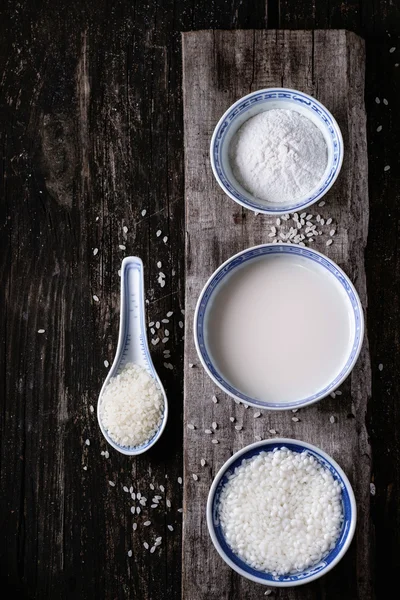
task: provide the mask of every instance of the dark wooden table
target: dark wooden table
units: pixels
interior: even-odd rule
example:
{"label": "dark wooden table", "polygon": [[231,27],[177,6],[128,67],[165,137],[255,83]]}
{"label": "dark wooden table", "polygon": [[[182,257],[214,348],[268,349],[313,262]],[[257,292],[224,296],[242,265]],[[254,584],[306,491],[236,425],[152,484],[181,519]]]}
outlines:
{"label": "dark wooden table", "polygon": [[[0,1],[1,188],[0,239],[1,306],[1,424],[0,569],[2,585],[16,598],[177,600],[181,595],[181,556],[182,488],[177,479],[182,475],[182,381],[184,281],[184,235],[181,31],[202,29],[263,28],[347,28],[367,39],[366,103],[368,126],[370,225],[367,251],[368,325],[373,385],[367,423],[372,450],[372,470],[376,493],[372,500],[374,572],[376,598],[388,599],[400,568],[400,389],[398,372],[400,365],[400,196],[399,192],[400,4],[387,1],[233,1],[157,2]],[[145,263],[149,321],[157,321],[173,310],[169,325],[171,343],[154,346],[153,355],[170,399],[170,419],[164,437],[149,454],[133,460],[107,450],[92,410],[117,344],[119,265],[125,254],[141,255]],[[123,491],[123,485],[150,497],[150,484],[161,491],[163,509],[150,512],[152,527],[134,530],[130,494]],[[141,551],[149,537],[162,536],[161,548],[153,554]],[[163,347],[170,348],[172,369],[164,367]],[[158,282],[159,261],[167,278],[163,289]],[[310,598],[326,598],[323,582]]]}

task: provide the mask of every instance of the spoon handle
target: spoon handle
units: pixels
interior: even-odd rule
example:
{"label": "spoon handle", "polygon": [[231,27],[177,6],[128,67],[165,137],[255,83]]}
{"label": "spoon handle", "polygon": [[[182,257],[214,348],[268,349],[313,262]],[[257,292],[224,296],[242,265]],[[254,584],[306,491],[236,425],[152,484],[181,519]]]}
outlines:
{"label": "spoon handle", "polygon": [[119,338],[117,352],[120,359],[117,369],[118,373],[128,363],[136,363],[152,373],[153,367],[148,346],[146,332],[145,313],[143,264],[141,259],[137,257],[125,257],[122,263],[121,272],[121,304]]}

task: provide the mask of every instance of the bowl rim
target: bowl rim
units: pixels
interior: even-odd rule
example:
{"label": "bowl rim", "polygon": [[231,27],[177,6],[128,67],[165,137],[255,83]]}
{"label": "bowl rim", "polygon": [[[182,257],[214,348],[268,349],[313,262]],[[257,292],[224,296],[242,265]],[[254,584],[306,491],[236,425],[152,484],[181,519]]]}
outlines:
{"label": "bowl rim", "polygon": [[196,305],[193,323],[193,333],[196,350],[201,363],[207,374],[214,383],[225,393],[235,400],[261,410],[290,410],[294,408],[302,408],[313,404],[328,396],[328,393],[306,401],[300,404],[292,402],[283,404],[278,406],[252,402],[251,398],[244,400],[230,391],[213,375],[205,361],[200,347],[197,330],[197,326],[198,316],[202,299],[214,277],[227,265],[238,257],[248,252],[267,247],[282,248],[297,248],[302,251],[306,250],[328,261],[341,275],[346,281],[353,293],[356,300],[360,316],[360,328],[359,343],[356,351],[347,371],[342,376],[333,387],[329,389],[329,394],[335,391],[351,373],[359,357],[364,341],[365,325],[363,307],[356,289],[347,274],[331,259],[322,253],[314,249],[308,247],[304,247],[294,243],[289,245],[283,242],[274,244],[271,243],[261,244],[247,248],[233,255],[223,262],[210,276],[203,287],[199,295]]}
{"label": "bowl rim", "polygon": [[[275,587],[293,587],[309,583],[321,577],[330,571],[343,557],[347,551],[353,539],[357,522],[357,506],[353,489],[347,476],[338,463],[329,455],[321,449],[313,444],[292,438],[284,438],[278,437],[259,441],[250,444],[242,448],[233,454],[220,468],[214,478],[209,490],[206,509],[206,517],[209,534],[215,548],[225,563],[242,576],[252,581],[266,586]],[[220,545],[215,532],[212,515],[214,498],[216,490],[221,479],[231,464],[243,455],[255,448],[274,444],[294,444],[313,451],[322,456],[337,472],[344,484],[349,497],[352,513],[349,530],[342,548],[335,558],[325,567],[315,574],[305,579],[296,581],[268,581],[247,573],[227,556]]]}
{"label": "bowl rim", "polygon": [[[256,213],[267,214],[277,216],[289,213],[295,211],[297,212],[305,209],[321,200],[332,187],[338,177],[342,167],[344,154],[344,145],[341,130],[334,116],[320,101],[306,93],[292,88],[278,87],[273,87],[269,88],[263,88],[250,93],[240,98],[236,101],[226,110],[218,121],[215,127],[211,138],[209,151],[212,170],[215,178],[222,190],[233,200],[243,207]],[[268,93],[274,93],[289,93],[301,95],[313,102],[317,105],[329,116],[336,131],[340,152],[339,161],[334,174],[331,180],[323,192],[314,199],[304,203],[299,206],[287,206],[280,209],[278,205],[276,209],[269,207],[263,207],[261,204],[256,208],[243,201],[238,198],[227,188],[217,172],[213,152],[219,128],[228,116],[231,111],[244,101],[259,94]],[[256,196],[252,196],[256,202],[257,200]]]}

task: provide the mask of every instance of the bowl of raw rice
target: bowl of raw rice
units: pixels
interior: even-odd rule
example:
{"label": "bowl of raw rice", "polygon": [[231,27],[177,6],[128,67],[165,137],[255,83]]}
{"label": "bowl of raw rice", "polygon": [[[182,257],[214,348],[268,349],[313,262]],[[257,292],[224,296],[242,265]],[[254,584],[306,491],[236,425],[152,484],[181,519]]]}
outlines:
{"label": "bowl of raw rice", "polygon": [[210,489],[207,506],[207,523],[212,542],[222,558],[231,568],[244,577],[258,583],[273,587],[285,587],[296,586],[311,582],[327,573],[340,561],[350,546],[356,527],[356,504],[351,484],[340,466],[328,455],[320,449],[308,443],[292,439],[276,438],[250,444],[233,455],[219,470]]}

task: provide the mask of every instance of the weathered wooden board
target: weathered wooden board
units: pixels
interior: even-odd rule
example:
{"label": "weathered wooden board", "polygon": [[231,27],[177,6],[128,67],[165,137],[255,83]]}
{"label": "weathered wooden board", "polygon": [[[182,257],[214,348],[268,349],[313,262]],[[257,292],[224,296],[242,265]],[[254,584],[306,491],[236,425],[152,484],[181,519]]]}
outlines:
{"label": "weathered wooden board", "polygon": [[[210,137],[217,121],[230,104],[251,91],[271,86],[285,86],[301,90],[314,96],[327,106],[337,118],[344,137],[345,157],[341,174],[322,207],[312,207],[309,212],[333,219],[337,232],[332,246],[326,247],[327,235],[320,236],[313,245],[339,263],[351,277],[366,309],[367,299],[364,259],[369,213],[367,180],[366,119],[364,105],[365,54],[363,41],[354,34],[342,30],[330,31],[203,31],[183,34],[184,135],[185,149],[186,245],[186,326],[184,394],[184,421],[196,424],[196,430],[184,429],[185,511],[183,550],[183,599],[193,599],[259,598],[263,588],[239,577],[221,561],[208,536],[205,513],[208,490],[216,471],[233,452],[254,440],[255,436],[272,437],[267,430],[273,427],[281,436],[294,437],[316,444],[338,460],[352,481],[359,507],[357,532],[351,549],[336,569],[324,578],[301,588],[280,590],[278,597],[288,599],[340,598],[366,600],[372,597],[370,577],[370,525],[369,514],[370,452],[365,421],[371,381],[367,336],[362,353],[352,374],[342,387],[342,396],[327,399],[298,413],[300,422],[292,422],[292,412],[264,413],[260,419],[253,419],[253,411],[237,405],[214,386],[199,364],[193,341],[193,313],[200,290],[213,270],[231,255],[251,245],[270,241],[268,234],[275,219],[242,209],[222,193],[213,177],[208,154]],[[214,420],[218,423],[218,445],[214,445],[204,431]],[[228,419],[232,416],[245,427],[238,433]],[[211,401],[213,393],[220,399],[217,405]],[[200,466],[201,457],[208,461],[205,469]],[[192,480],[191,473],[199,474],[199,481]],[[329,419],[332,414],[337,418],[333,425]]]}

